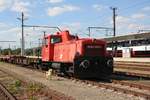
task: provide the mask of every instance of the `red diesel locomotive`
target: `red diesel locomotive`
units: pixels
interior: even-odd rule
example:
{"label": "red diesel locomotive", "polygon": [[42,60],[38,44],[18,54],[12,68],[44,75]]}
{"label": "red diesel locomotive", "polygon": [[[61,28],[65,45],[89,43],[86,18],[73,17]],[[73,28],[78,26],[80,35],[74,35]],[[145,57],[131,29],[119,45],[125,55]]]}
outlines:
{"label": "red diesel locomotive", "polygon": [[109,55],[108,54],[106,50],[106,43],[104,40],[96,39],[82,38],[80,39],[76,36],[71,35],[70,36],[69,31],[64,31],[62,32],[58,32],[54,35],[50,35],[44,36],[43,40],[42,51],[41,57],[19,56],[14,56],[4,57],[0,58],[1,61],[3,61],[22,65],[27,66],[29,65],[39,69],[49,69],[49,68],[53,69],[60,75],[65,75],[72,76],[80,78],[107,78],[112,74],[113,70],[113,57]]}
{"label": "red diesel locomotive", "polygon": [[98,39],[94,39],[84,38],[80,39],[76,36],[71,35],[70,36],[69,31],[65,31],[61,32],[57,32],[55,35],[50,35],[44,36],[42,50],[42,57],[41,61],[40,61],[43,67],[45,66],[45,67],[49,66],[51,68],[55,69],[58,73],[68,75],[72,75],[76,77],[83,78],[90,78],[94,77],[99,78],[105,78],[111,75],[113,71],[113,57],[109,55],[108,54],[106,50],[106,42],[103,40]]}

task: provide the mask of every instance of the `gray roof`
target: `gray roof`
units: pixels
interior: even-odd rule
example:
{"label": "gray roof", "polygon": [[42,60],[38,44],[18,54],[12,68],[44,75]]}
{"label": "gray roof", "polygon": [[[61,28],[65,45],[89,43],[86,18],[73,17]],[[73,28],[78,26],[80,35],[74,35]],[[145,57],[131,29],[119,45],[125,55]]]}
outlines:
{"label": "gray roof", "polygon": [[119,36],[107,38],[103,38],[108,42],[117,41],[124,41],[133,40],[146,39],[150,39],[150,32],[146,33],[141,33],[129,35]]}

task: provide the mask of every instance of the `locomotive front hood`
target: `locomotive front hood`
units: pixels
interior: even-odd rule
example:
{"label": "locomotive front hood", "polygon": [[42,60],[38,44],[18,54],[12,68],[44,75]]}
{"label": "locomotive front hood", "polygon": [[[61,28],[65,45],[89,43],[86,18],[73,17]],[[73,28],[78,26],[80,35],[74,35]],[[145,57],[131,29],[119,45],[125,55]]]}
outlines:
{"label": "locomotive front hood", "polygon": [[80,56],[106,56],[106,42],[104,40],[96,39],[92,39],[82,38],[84,39],[80,39],[76,40],[77,50],[80,51],[80,53],[79,51]]}

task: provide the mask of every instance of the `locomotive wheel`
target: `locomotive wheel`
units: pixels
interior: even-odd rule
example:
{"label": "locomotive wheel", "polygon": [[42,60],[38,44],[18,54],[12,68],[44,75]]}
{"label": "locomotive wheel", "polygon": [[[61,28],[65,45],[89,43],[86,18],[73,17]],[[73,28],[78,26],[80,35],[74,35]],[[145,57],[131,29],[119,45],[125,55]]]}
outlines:
{"label": "locomotive wheel", "polygon": [[41,70],[48,70],[48,66],[41,63],[42,64],[38,64],[38,69]]}
{"label": "locomotive wheel", "polygon": [[90,65],[90,61],[88,60],[83,60],[79,65],[80,68],[83,69],[87,69]]}
{"label": "locomotive wheel", "polygon": [[32,65],[34,69],[38,69],[38,68],[37,64],[32,63],[31,65]]}
{"label": "locomotive wheel", "polygon": [[62,64],[60,65],[59,74],[62,76],[69,76],[68,69],[68,65],[66,64]]}

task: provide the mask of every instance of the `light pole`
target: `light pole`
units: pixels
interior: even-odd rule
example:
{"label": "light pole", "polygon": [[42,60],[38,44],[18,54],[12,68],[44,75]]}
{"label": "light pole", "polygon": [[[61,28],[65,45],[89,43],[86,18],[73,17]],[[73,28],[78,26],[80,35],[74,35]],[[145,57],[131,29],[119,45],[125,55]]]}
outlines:
{"label": "light pole", "polygon": [[[111,7],[109,8],[113,10],[113,35],[115,38],[116,34],[116,12],[117,8],[115,7]],[[113,47],[112,45],[112,49],[113,53],[112,51],[114,57],[116,55],[117,45],[117,41],[112,41]]]}
{"label": "light pole", "polygon": [[2,53],[1,54],[2,49],[1,51],[2,47],[0,45],[0,57]]}
{"label": "light pole", "polygon": [[21,30],[22,28],[21,32],[22,36],[21,37],[21,56],[24,56],[25,54],[25,45],[24,32],[24,20],[28,20],[25,18],[24,17],[24,13],[22,11],[21,16],[21,18],[16,18],[21,21]]}

